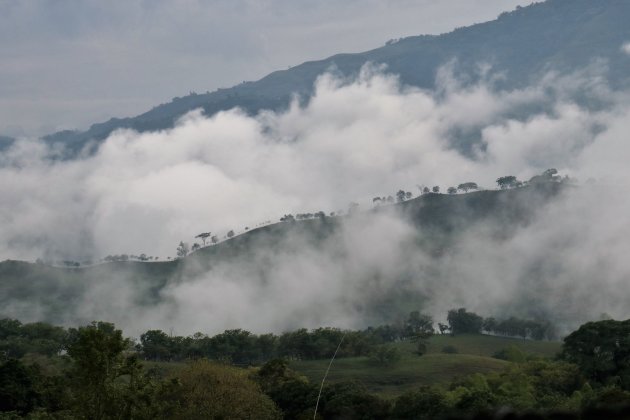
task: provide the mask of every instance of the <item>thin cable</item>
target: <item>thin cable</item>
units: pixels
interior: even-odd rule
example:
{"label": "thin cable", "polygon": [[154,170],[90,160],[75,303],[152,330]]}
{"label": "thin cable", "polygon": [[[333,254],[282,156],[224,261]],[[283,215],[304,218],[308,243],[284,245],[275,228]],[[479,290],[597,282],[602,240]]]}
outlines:
{"label": "thin cable", "polygon": [[327,369],[321,383],[316,403],[315,411],[314,414],[313,419],[316,420],[316,416],[318,409],[318,407],[324,384],[329,372],[333,362],[343,342],[346,335],[345,331],[332,357],[330,361]]}

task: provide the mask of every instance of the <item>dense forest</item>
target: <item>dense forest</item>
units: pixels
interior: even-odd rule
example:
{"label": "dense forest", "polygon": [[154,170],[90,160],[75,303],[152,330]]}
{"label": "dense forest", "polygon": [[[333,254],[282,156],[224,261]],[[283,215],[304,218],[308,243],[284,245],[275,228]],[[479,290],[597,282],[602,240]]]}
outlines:
{"label": "dense forest", "polygon": [[[256,335],[240,330],[230,330],[212,337],[199,333],[189,337],[172,337],[159,330],[146,331],[137,342],[124,336],[112,323],[96,322],[76,328],[65,328],[44,323],[23,324],[15,319],[0,320],[0,343],[2,354],[0,369],[0,418],[110,419],[189,418],[312,418],[317,404],[317,419],[403,419],[484,417],[500,413],[500,418],[553,418],[563,412],[563,418],[622,418],[629,413],[630,395],[629,345],[630,321],[607,320],[587,323],[567,336],[555,357],[526,354],[513,345],[494,355],[502,363],[500,369],[457,376],[449,381],[417,386],[396,396],[387,396],[372,392],[360,380],[348,381],[328,380],[320,391],[320,383],[310,380],[300,372],[298,360],[321,359],[326,363],[334,353],[339,360],[362,355],[368,368],[388,370],[411,359],[400,358],[398,343],[413,343],[415,359],[427,358],[427,343],[439,336],[455,341],[458,336],[478,334],[477,341],[488,337],[488,325],[527,325],[527,320],[484,320],[476,314],[460,308],[449,311],[449,325],[440,325],[440,333],[434,330],[432,318],[415,311],[399,326],[387,325],[360,331],[347,331],[330,328],[291,331],[278,336],[271,334]],[[451,345],[441,349],[442,356],[456,358],[458,350]],[[514,342],[531,342],[522,338]]]}

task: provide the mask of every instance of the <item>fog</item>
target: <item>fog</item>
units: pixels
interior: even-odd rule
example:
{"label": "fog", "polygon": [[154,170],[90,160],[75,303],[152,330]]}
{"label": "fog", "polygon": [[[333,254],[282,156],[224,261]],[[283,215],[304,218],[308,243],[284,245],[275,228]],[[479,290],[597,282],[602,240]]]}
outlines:
{"label": "fog", "polygon": [[[579,181],[579,185],[539,210],[532,221],[498,238],[493,223],[479,223],[462,232],[444,255],[437,259],[417,244],[425,233],[394,212],[355,215],[317,246],[300,234],[291,235],[275,248],[259,247],[250,259],[232,263],[217,261],[210,270],[183,270],[191,274],[165,285],[158,304],[141,306],[136,303],[142,290],[128,277],[111,274],[84,285],[82,302],[60,316],[65,324],[100,319],[112,320],[133,334],[151,328],[172,329],[176,333],[217,332],[227,328],[243,328],[259,332],[326,325],[355,328],[383,320],[372,307],[389,294],[420,296],[417,306],[441,320],[449,308],[464,306],[483,315],[512,315],[553,318],[563,330],[604,313],[627,318],[630,289],[625,282],[630,271],[625,254],[630,251],[627,190],[628,134],[630,127],[630,102],[626,93],[609,91],[601,64],[567,75],[549,74],[537,84],[521,90],[497,91],[493,85],[499,76],[489,71],[481,82],[472,86],[460,83],[454,75],[457,62],[442,68],[435,92],[404,86],[384,68],[366,66],[357,80],[340,80],[330,73],[318,78],[315,95],[305,106],[296,101],[285,113],[263,112],[253,118],[236,109],[207,118],[197,111],[184,116],[172,130],[149,133],[119,130],[106,139],[95,154],[68,161],[56,159],[58,153],[37,140],[23,139],[0,157],[0,258],[89,259],[124,253],[173,256],[180,240],[192,243],[197,233],[210,231],[222,238],[230,228],[239,233],[290,213],[347,210],[349,202],[358,202],[362,211],[370,210],[373,196],[394,195],[400,188],[418,195],[418,186],[440,186],[442,190],[468,180],[493,190],[498,176],[515,175],[524,181],[552,166]],[[33,299],[30,305],[16,300],[3,313],[31,321],[43,315],[38,305],[46,299]],[[460,148],[464,141],[474,141],[472,147]],[[598,105],[583,105],[586,96]]]}

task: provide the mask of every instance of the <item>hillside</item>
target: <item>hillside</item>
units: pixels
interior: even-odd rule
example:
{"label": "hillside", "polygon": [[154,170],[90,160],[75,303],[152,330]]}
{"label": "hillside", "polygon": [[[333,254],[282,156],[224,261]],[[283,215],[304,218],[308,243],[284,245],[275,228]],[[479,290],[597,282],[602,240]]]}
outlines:
{"label": "hillside", "polygon": [[[382,217],[402,218],[415,227],[408,250],[410,256],[426,253],[437,266],[466,231],[483,225],[491,227],[498,236],[509,237],[511,229],[528,224],[536,213],[562,191],[563,183],[548,183],[511,190],[482,191],[459,195],[429,194],[398,204],[379,207],[358,215],[278,223],[252,230],[216,245],[204,247],[183,259],[160,262],[112,262],[88,267],[62,268],[17,261],[0,262],[0,316],[16,317],[26,321],[44,320],[64,324],[115,318],[117,323],[129,324],[135,322],[141,312],[162,305],[168,312],[174,288],[211,276],[243,286],[257,288],[265,294],[267,284],[295,264],[305,264],[315,258],[332,267],[351,267],[359,263],[339,246],[353,226],[368,226]],[[334,282],[362,285],[366,277],[393,285],[374,294],[356,297],[364,324],[379,323],[416,309],[425,298],[422,292],[409,286],[412,273],[405,269],[399,272],[383,272],[383,265],[359,267],[359,278],[345,270],[330,280]],[[392,248],[396,244],[384,242],[379,246]],[[295,282],[289,276],[286,287]]]}
{"label": "hillside", "polygon": [[597,60],[605,60],[609,82],[616,87],[628,86],[629,79],[627,69],[630,58],[621,53],[621,46],[630,39],[630,3],[624,0],[550,0],[502,14],[496,20],[459,29],[437,36],[416,36],[405,38],[366,52],[335,55],[322,60],[303,63],[287,70],[277,71],[255,82],[246,82],[233,87],[203,94],[194,94],[176,98],[136,117],[118,118],[92,125],[87,131],[62,131],[45,137],[48,142],[64,144],[71,151],[77,152],[91,140],[102,140],[117,128],[129,128],[140,131],[151,131],[172,127],[176,119],[190,110],[202,108],[207,116],[238,106],[252,115],[263,109],[279,110],[287,106],[293,94],[297,93],[306,98],[312,93],[313,83],[320,74],[331,69],[342,76],[354,76],[366,62],[386,65],[389,72],[399,75],[402,83],[423,88],[434,88],[437,69],[456,59],[456,73],[472,84],[479,78],[479,64],[491,64],[493,72],[505,75],[498,87],[508,89],[527,85],[538,80],[546,71],[571,72],[585,67]]}
{"label": "hillside", "polygon": [[[365,357],[335,359],[327,380],[331,382],[355,380],[362,382],[370,391],[388,397],[394,397],[423,385],[446,385],[455,379],[476,373],[486,373],[503,371],[510,363],[492,357],[492,355],[509,347],[516,347],[525,355],[552,359],[560,349],[560,342],[534,341],[482,335],[463,335],[459,336],[437,335],[430,339],[428,353],[421,357],[414,353],[414,343],[406,341],[393,344],[401,354],[401,360],[392,366],[379,366]],[[292,368],[307,376],[312,383],[320,383],[330,360],[314,360],[312,361],[296,361],[291,364]],[[446,354],[441,351],[446,346],[452,346],[457,350],[457,354]]]}

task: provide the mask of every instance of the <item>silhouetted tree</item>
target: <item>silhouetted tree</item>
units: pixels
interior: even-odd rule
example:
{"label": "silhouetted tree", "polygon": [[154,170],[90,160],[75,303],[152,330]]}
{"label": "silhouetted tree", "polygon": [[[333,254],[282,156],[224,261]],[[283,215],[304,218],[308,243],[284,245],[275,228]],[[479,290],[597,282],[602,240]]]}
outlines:
{"label": "silhouetted tree", "polygon": [[440,189],[440,187],[438,186],[433,186],[432,188],[432,192],[435,193],[439,193]]}
{"label": "silhouetted tree", "polygon": [[227,232],[227,237],[230,238],[231,238],[235,235],[233,230],[231,230]]}
{"label": "silhouetted tree", "polygon": [[476,190],[478,189],[478,185],[476,183],[472,182],[467,182],[458,185],[457,189],[460,190],[464,191],[465,193],[469,191],[470,190]]}
{"label": "silhouetted tree", "polygon": [[428,338],[434,334],[433,319],[428,315],[422,314],[418,311],[412,311],[409,315],[408,319],[405,323],[405,334],[409,337],[424,339]]}
{"label": "silhouetted tree", "polygon": [[202,240],[204,247],[206,243],[206,239],[211,236],[211,232],[203,232],[205,233],[201,233],[194,237],[196,238],[200,238]]}
{"label": "silhouetted tree", "polygon": [[511,176],[507,176],[499,177],[496,181],[498,185],[501,189],[506,189],[515,187],[518,179],[514,176],[510,175]]}
{"label": "silhouetted tree", "polygon": [[457,309],[453,309],[448,311],[447,319],[453,334],[470,333],[474,333],[476,334],[481,332],[483,324],[483,318],[475,313],[467,312],[465,308],[461,308]]}
{"label": "silhouetted tree", "polygon": [[618,383],[623,389],[630,390],[630,320],[621,321],[609,320],[591,322],[584,324],[565,338],[563,348],[562,356],[565,360],[577,364],[588,378],[596,381],[601,384],[607,384]]}
{"label": "silhouetted tree", "polygon": [[447,193],[451,195],[453,195],[457,193],[457,188],[453,187],[449,187],[447,190]]}

